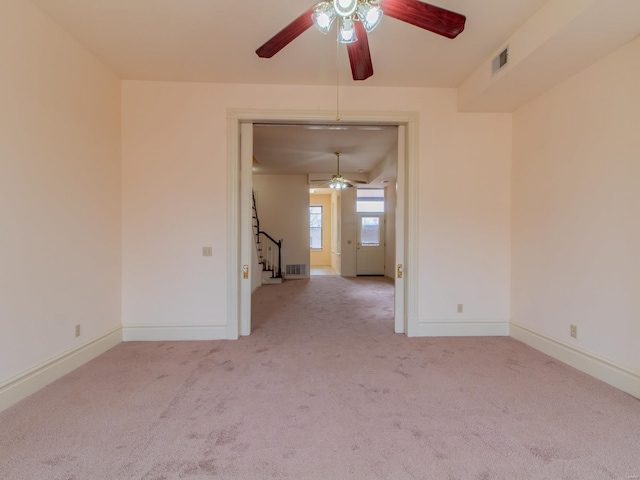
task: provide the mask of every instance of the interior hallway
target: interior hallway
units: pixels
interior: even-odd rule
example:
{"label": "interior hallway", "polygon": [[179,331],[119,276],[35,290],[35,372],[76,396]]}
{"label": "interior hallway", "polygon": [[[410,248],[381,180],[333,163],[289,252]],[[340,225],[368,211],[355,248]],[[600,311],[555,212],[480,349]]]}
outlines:
{"label": "interior hallway", "polygon": [[339,272],[330,266],[322,266],[312,265],[310,268],[310,276],[333,276],[340,275]]}

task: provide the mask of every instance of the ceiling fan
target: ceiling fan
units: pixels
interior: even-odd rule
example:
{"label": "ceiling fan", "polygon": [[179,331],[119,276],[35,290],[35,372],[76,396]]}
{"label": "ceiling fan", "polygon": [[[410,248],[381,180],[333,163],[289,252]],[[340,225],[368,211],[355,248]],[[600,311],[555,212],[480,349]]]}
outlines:
{"label": "ceiling fan", "polygon": [[337,168],[336,173],[332,175],[331,179],[311,180],[310,183],[314,183],[316,186],[320,186],[327,185],[332,189],[341,190],[355,186],[357,184],[366,184],[367,182],[359,180],[348,179],[340,174],[340,160],[341,152],[334,152],[336,156]]}
{"label": "ceiling fan", "polygon": [[291,42],[314,24],[322,33],[328,33],[335,19],[338,18],[338,41],[346,44],[354,80],[364,80],[373,75],[373,69],[367,36],[380,22],[384,13],[388,16],[449,38],[453,39],[464,30],[466,16],[417,0],[323,0],[306,11],[255,51],[260,58],[271,58]]}

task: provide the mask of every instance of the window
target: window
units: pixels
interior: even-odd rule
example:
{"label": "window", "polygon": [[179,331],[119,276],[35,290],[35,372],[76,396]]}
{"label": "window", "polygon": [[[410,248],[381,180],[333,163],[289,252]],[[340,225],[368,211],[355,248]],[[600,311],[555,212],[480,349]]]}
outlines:
{"label": "window", "polygon": [[362,246],[375,247],[380,246],[380,217],[379,216],[375,217],[362,217],[361,221],[360,240]]}
{"label": "window", "polygon": [[322,206],[309,206],[310,220],[310,249],[322,250],[322,244]]}
{"label": "window", "polygon": [[356,211],[359,213],[384,213],[385,209],[384,193],[384,189],[358,189],[357,194],[357,198]]}

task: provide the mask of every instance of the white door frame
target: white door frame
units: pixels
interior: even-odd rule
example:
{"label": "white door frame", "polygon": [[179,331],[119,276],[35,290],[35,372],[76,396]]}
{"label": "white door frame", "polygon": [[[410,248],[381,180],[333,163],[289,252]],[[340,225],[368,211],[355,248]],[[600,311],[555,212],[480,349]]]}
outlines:
{"label": "white door frame", "polygon": [[[250,216],[251,188],[251,162],[246,158],[253,158],[247,154],[249,127],[242,125],[273,122],[311,124],[335,124],[335,112],[324,111],[272,110],[228,109],[227,116],[227,198],[228,205],[227,226],[228,255],[227,270],[227,338],[234,339],[250,333],[251,271],[247,279],[244,278],[243,265],[251,265]],[[418,136],[419,118],[417,112],[341,112],[341,124],[397,125],[399,129],[397,194],[398,200],[396,223],[396,270],[402,265],[402,278],[396,278],[395,322],[394,327],[396,333],[404,333],[411,337],[418,334],[417,307],[418,277],[417,273],[418,257]],[[241,146],[241,136],[245,139]]]}
{"label": "white door frame", "polygon": [[[418,233],[417,200],[418,193],[417,188],[417,120],[412,130],[410,125],[398,125],[398,157],[396,177],[396,188],[395,243],[395,296],[394,329],[396,333],[404,333],[410,336],[417,335],[418,328],[417,313],[412,314],[413,323],[409,321],[410,304],[414,308],[412,312],[417,312],[417,274],[414,280],[408,282],[397,280],[400,272],[406,280],[407,273],[411,274],[412,270],[405,267],[412,261],[416,266],[412,271],[417,272],[417,238]],[[410,179],[416,179],[412,182],[407,181],[408,164],[414,165]],[[410,157],[407,147],[411,139],[414,148],[411,153],[416,157]],[[406,218],[410,210],[414,216],[410,219]],[[414,251],[408,248],[409,244],[413,245]],[[412,209],[408,209],[409,203],[413,205]],[[403,163],[402,159],[406,159]]]}

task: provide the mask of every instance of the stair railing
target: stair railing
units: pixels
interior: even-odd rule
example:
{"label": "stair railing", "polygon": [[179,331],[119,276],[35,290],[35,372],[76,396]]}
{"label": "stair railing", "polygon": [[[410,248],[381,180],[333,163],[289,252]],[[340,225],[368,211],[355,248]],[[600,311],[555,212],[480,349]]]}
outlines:
{"label": "stair railing", "polygon": [[282,239],[276,240],[266,232],[260,229],[260,223],[257,212],[256,203],[255,192],[252,190],[253,212],[253,228],[256,241],[256,245],[259,261],[263,266],[263,271],[271,271],[271,278],[282,278],[281,258],[282,244]]}
{"label": "stair railing", "polygon": [[258,231],[259,239],[259,244],[263,245],[265,237],[268,241],[266,242],[267,246],[266,251],[262,250],[262,258],[259,250],[259,257],[264,266],[264,270],[271,271],[272,275],[272,278],[282,278],[281,259],[282,240],[277,241],[264,231]]}

